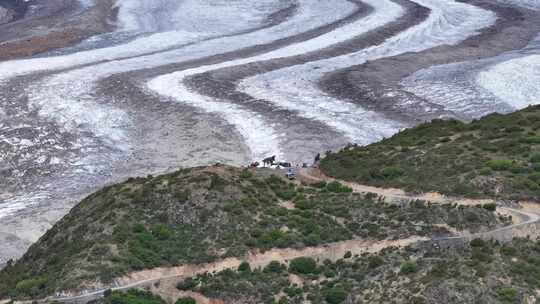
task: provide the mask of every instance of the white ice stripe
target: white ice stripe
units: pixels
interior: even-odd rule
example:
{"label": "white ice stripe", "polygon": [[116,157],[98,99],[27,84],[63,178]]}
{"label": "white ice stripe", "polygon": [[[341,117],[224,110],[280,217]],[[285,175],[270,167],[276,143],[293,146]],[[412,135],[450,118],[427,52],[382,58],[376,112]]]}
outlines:
{"label": "white ice stripe", "polygon": [[204,110],[210,113],[214,113],[218,114],[229,123],[235,127],[243,137],[251,151],[251,155],[253,159],[262,159],[271,155],[276,155],[278,159],[282,157],[282,153],[278,146],[277,135],[271,125],[266,124],[264,118],[259,114],[247,110],[234,104],[219,101],[215,101],[210,98],[204,98],[197,94],[191,93],[182,83],[178,83],[178,77],[174,74],[170,74],[154,79],[148,83],[148,88],[161,95],[171,97],[178,101]]}
{"label": "white ice stripe", "polygon": [[[345,0],[341,0],[330,3],[324,0],[298,0],[300,8],[299,12],[291,19],[279,25],[260,31],[239,36],[235,36],[206,40],[214,36],[205,32],[189,32],[181,30],[158,33],[117,46],[94,50],[80,52],[62,56],[0,62],[0,81],[13,77],[40,71],[50,71],[68,68],[103,61],[119,60],[127,57],[140,56],[151,52],[155,52],[177,46],[192,44],[188,46],[174,50],[146,56],[139,58],[127,59],[116,63],[133,62],[144,65],[140,68],[151,67],[199,58],[258,44],[268,43],[278,39],[297,34],[303,31],[327,24],[331,22],[344,17],[354,9],[354,5]],[[249,28],[247,23],[235,21],[239,16],[235,15],[223,18],[229,22],[238,23],[234,26],[226,23],[214,26],[223,29],[222,35],[230,34],[230,28],[239,29],[241,23],[245,26],[244,30]],[[204,29],[206,20],[191,20],[184,21],[187,23],[200,24],[201,29]],[[258,11],[252,14],[259,16],[262,12]],[[267,12],[275,12],[275,9]],[[243,0],[251,3],[252,1]]]}
{"label": "white ice stripe", "polygon": [[468,63],[454,64],[428,68],[420,71],[404,79],[401,83],[405,90],[429,101],[429,102],[443,106],[447,110],[452,111],[461,117],[470,119],[481,117],[497,110],[506,112],[505,105],[500,103],[490,94],[486,94],[485,90],[478,90],[474,77],[477,71],[468,71]]}
{"label": "white ice stripe", "polygon": [[217,69],[245,64],[260,61],[299,55],[319,50],[344,41],[350,40],[357,36],[382,26],[404,15],[404,9],[392,1],[386,0],[364,0],[363,2],[369,4],[374,8],[374,12],[366,17],[350,23],[336,29],[330,32],[309,40],[291,45],[266,53],[256,56],[241,59],[227,62],[220,64],[206,66],[191,70],[190,74],[195,74]]}
{"label": "white ice stripe", "polygon": [[40,116],[52,118],[67,131],[83,130],[92,133],[103,140],[111,146],[124,150],[128,148],[128,141],[124,130],[131,125],[131,120],[128,114],[124,111],[114,106],[114,102],[110,104],[97,102],[91,92],[93,88],[93,83],[86,83],[80,79],[76,80],[68,76],[72,75],[61,74],[61,75],[47,79],[46,85],[39,83],[28,87],[27,91],[29,102],[31,107],[39,111]]}
{"label": "white ice stripe", "polygon": [[[269,14],[273,13],[287,6],[288,1],[280,1],[266,0],[260,1],[236,0],[232,1],[196,0],[160,0],[169,10],[162,11],[153,1],[137,0],[120,0],[119,4],[121,8],[125,6],[131,10],[140,12],[134,8],[139,4],[141,14],[134,16],[124,12],[120,22],[127,23],[126,30],[145,32],[149,34],[121,45],[79,52],[67,55],[0,62],[0,81],[14,77],[40,71],[54,71],[104,61],[116,60],[165,50],[183,45],[202,41],[214,37],[231,34],[248,29],[263,22]],[[166,26],[155,22],[169,23],[170,19],[163,14],[174,14],[174,25]],[[162,32],[152,32],[152,30],[159,30]],[[167,1],[172,4],[166,5]],[[154,11],[150,7],[155,7]]]}
{"label": "white ice stripe", "polygon": [[38,193],[19,194],[15,197],[8,198],[4,199],[0,199],[0,218],[6,217],[14,214],[18,211],[28,208],[31,205],[40,200],[45,200],[50,198],[50,194],[42,192],[36,192]]}
{"label": "white ice stripe", "polygon": [[[341,132],[348,138],[358,144],[367,144],[392,135],[405,126],[399,123],[385,118],[375,112],[366,110],[349,102],[346,102],[324,95],[309,94],[305,95],[305,88],[299,87],[300,83],[291,79],[289,83],[284,83],[280,86],[281,90],[287,90],[288,95],[278,93],[274,95],[267,90],[267,84],[266,79],[259,81],[261,79],[251,79],[248,86],[246,86],[247,82],[242,82],[238,89],[258,98],[269,100],[274,104],[279,107],[297,112],[300,116],[321,122]],[[296,78],[300,75],[289,75]]]}
{"label": "white ice stripe", "polygon": [[516,109],[521,109],[531,105],[540,104],[540,55],[529,55],[497,64],[478,74],[476,81],[478,85],[484,88],[500,99]]}
{"label": "white ice stripe", "polygon": [[[516,110],[516,107],[498,97],[491,91],[478,84],[478,74],[491,68],[502,62],[508,62],[525,56],[536,55],[540,55],[540,35],[523,49],[507,52],[501,55],[480,60],[476,60],[435,66],[420,70],[402,81],[401,85],[409,92],[426,99],[433,103],[439,104],[465,118],[476,118],[481,117],[493,112],[500,112],[504,113]],[[523,88],[528,88],[525,84]],[[526,94],[533,93],[527,91]]]}
{"label": "white ice stripe", "polygon": [[[375,8],[373,14],[339,28],[331,32],[306,41],[295,44],[257,56],[186,70],[158,77],[149,82],[149,88],[162,95],[173,97],[180,101],[202,108],[211,112],[219,113],[240,130],[253,154],[255,159],[273,154],[280,155],[277,135],[263,135],[268,132],[275,134],[269,125],[260,122],[255,125],[253,120],[249,129],[245,129],[245,124],[240,115],[234,115],[242,108],[222,101],[214,102],[212,98],[191,92],[183,83],[185,78],[194,75],[217,69],[245,64],[260,61],[303,54],[309,52],[318,50],[340,42],[346,41],[385,24],[403,15],[404,11],[400,6],[391,1],[385,0],[365,0],[365,2]],[[270,147],[277,150],[271,151],[257,139],[263,137],[274,139]],[[344,104],[344,112],[351,106]],[[253,114],[246,114],[254,117],[258,117]],[[249,113],[246,109],[242,110]],[[337,121],[336,124],[342,125]]]}
{"label": "white ice stripe", "polygon": [[397,132],[401,126],[397,123],[384,118],[380,115],[366,110],[359,106],[349,105],[320,91],[317,86],[317,81],[329,72],[385,57],[393,56],[409,52],[417,52],[441,45],[458,43],[482,29],[491,25],[495,22],[496,16],[491,12],[466,4],[449,0],[413,0],[419,4],[431,9],[431,13],[426,21],[388,39],[380,45],[370,47],[355,53],[287,68],[248,78],[241,82],[239,89],[257,99],[267,100],[280,107],[297,111],[300,115],[323,122],[337,129],[357,143],[369,143]]}
{"label": "white ice stripe", "polygon": [[[151,0],[118,0],[117,4],[118,10],[118,22],[121,30],[125,31],[148,32],[160,32],[178,30],[193,32],[208,32],[221,33],[225,31],[234,32],[249,26],[253,26],[260,23],[271,11],[285,7],[290,1],[260,0],[256,1],[234,0]],[[222,25],[228,25],[225,30]]]}
{"label": "white ice stripe", "polygon": [[342,18],[351,13],[355,6],[344,0],[331,3],[325,0],[301,0],[298,13],[285,23],[253,33],[212,40],[163,53],[123,60],[115,61],[74,70],[49,77],[28,87],[26,91],[29,96],[29,103],[38,109],[41,115],[54,118],[69,128],[83,127],[105,140],[126,143],[126,126],[131,126],[131,121],[126,113],[112,106],[103,106],[109,102],[98,102],[92,93],[98,80],[116,74],[146,68],[153,68],[168,64],[195,59],[254,45],[266,43],[300,33],[329,23]]}

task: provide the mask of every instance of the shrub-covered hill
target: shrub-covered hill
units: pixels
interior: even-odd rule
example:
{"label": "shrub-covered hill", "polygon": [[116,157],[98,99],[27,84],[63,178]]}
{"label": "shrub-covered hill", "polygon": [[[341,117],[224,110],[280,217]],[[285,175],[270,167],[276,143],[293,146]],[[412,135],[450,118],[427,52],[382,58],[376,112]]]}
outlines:
{"label": "shrub-covered hill", "polygon": [[491,208],[439,206],[416,202],[404,206],[386,205],[372,198],[353,193],[339,183],[319,184],[312,187],[294,185],[266,171],[254,172],[228,167],[217,167],[188,169],[162,176],[130,179],[124,183],[108,187],[86,198],[48,232],[18,261],[7,266],[0,274],[0,299],[8,296],[14,298],[38,297],[99,282],[108,283],[114,278],[132,271],[160,266],[174,266],[187,263],[202,263],[229,256],[241,256],[251,249],[265,250],[275,248],[312,246],[355,238],[400,238],[416,235],[446,234],[446,227],[475,230],[503,224]]}
{"label": "shrub-covered hill", "polygon": [[497,197],[507,199],[540,199],[540,106],[534,106],[514,113],[505,115],[493,114],[469,123],[464,123],[453,120],[446,121],[436,120],[402,132],[388,139],[364,147],[350,146],[336,153],[330,153],[322,160],[321,169],[330,176],[376,186],[404,188],[411,191],[436,191],[452,195]]}
{"label": "shrub-covered hill", "polygon": [[211,298],[223,299],[225,303],[280,303],[301,304],[307,299],[313,304],[369,303],[374,304],[411,304],[467,303],[486,304],[536,303],[540,298],[537,291],[540,286],[540,242],[527,239],[517,239],[505,245],[477,240],[472,241],[469,246],[448,250],[428,250],[410,247],[403,250],[388,248],[377,254],[365,254],[358,256],[347,254],[338,261],[317,261],[307,258],[299,258],[292,260],[289,266],[274,262],[262,269],[252,269],[247,265],[213,274],[203,274],[180,283],[177,288],[181,290],[193,290]]}

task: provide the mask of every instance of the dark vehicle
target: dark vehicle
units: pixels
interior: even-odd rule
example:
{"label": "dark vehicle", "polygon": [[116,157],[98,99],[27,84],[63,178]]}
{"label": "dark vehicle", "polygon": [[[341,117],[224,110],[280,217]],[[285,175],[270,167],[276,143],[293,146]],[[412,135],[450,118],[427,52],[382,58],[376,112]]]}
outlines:
{"label": "dark vehicle", "polygon": [[292,168],[292,164],[291,163],[283,162],[279,162],[278,165],[279,166],[286,168]]}
{"label": "dark vehicle", "polygon": [[289,169],[286,174],[286,176],[289,180],[293,180],[296,179],[296,175],[294,171],[291,169],[293,168],[289,168]]}

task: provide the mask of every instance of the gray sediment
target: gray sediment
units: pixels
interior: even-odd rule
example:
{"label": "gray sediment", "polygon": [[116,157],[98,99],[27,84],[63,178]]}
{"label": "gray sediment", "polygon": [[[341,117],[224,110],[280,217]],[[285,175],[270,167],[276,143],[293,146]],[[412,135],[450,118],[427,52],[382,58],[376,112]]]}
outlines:
{"label": "gray sediment", "polygon": [[[335,149],[346,144],[349,140],[325,124],[320,122],[301,117],[294,112],[286,109],[276,109],[270,101],[253,99],[250,95],[237,90],[237,84],[242,80],[249,77],[296,65],[330,58],[354,52],[380,43],[394,35],[425,20],[429,14],[429,9],[406,0],[397,1],[406,11],[405,16],[378,29],[358,36],[353,39],[316,51],[296,56],[275,59],[220,69],[192,76],[186,79],[186,85],[198,93],[232,103],[239,104],[257,113],[261,113],[270,123],[279,126],[279,130],[285,133],[282,145],[286,147],[295,147],[285,151],[287,160],[299,163],[311,161],[312,156],[320,152]],[[348,23],[371,13],[372,8],[362,8],[362,3],[356,2],[359,7],[359,11],[354,18],[347,19]],[[343,24],[333,24],[333,29]],[[319,31],[318,36],[325,32]]]}
{"label": "gray sediment", "polygon": [[[540,13],[522,8],[509,6],[486,0],[462,0],[465,2],[495,12],[498,18],[494,25],[481,31],[478,35],[470,37],[461,43],[453,46],[442,46],[415,53],[408,53],[396,56],[384,58],[344,69],[328,74],[319,82],[319,87],[325,92],[338,98],[358,104],[365,108],[381,113],[392,119],[401,121],[413,125],[430,119],[447,117],[466,118],[461,115],[447,110],[442,106],[419,97],[402,89],[400,84],[401,80],[421,69],[436,65],[492,57],[507,51],[524,48],[540,31]],[[387,92],[393,92],[391,97]]]}
{"label": "gray sediment", "polygon": [[[87,66],[81,66],[50,72],[40,72],[32,75],[13,78],[1,85],[10,89],[0,91],[0,106],[3,118],[0,127],[0,135],[32,140],[39,138],[40,142],[28,147],[17,145],[0,146],[6,153],[0,165],[0,186],[3,190],[0,202],[10,199],[20,199],[37,194],[43,189],[54,190],[37,204],[28,206],[12,215],[0,219],[0,266],[9,259],[18,257],[76,203],[89,194],[108,184],[117,182],[132,176],[163,173],[184,166],[206,165],[219,161],[238,165],[247,163],[247,151],[242,140],[231,126],[225,125],[222,119],[179,104],[158,99],[150,100],[147,94],[143,96],[118,83],[110,82],[105,84],[96,95],[110,91],[116,94],[114,101],[107,97],[99,102],[113,102],[115,106],[129,113],[136,125],[128,130],[137,148],[129,151],[120,151],[89,132],[66,131],[54,121],[40,115],[28,104],[27,87],[48,77]],[[237,34],[241,34],[284,22],[296,12],[296,5],[292,5],[271,15],[261,26]],[[105,164],[106,168],[90,174],[77,172],[77,165],[68,163],[89,155],[97,162]],[[84,147],[73,145],[82,140]],[[61,159],[61,162],[51,162],[52,158]],[[43,158],[43,162],[36,164],[36,160]]]}

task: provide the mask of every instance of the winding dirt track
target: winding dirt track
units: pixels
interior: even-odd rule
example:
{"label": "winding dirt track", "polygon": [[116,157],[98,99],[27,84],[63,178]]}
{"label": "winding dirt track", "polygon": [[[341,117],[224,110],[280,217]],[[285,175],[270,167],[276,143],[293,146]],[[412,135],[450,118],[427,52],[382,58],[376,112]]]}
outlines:
{"label": "winding dirt track", "polygon": [[[406,239],[377,241],[359,239],[333,243],[316,247],[309,247],[302,249],[274,249],[263,253],[257,252],[250,252],[245,258],[229,258],[206,264],[194,265],[187,265],[176,267],[150,269],[132,273],[124,277],[116,279],[114,285],[109,289],[120,291],[136,288],[153,286],[152,290],[169,300],[173,302],[180,296],[180,291],[172,292],[167,286],[172,286],[186,278],[209,272],[218,272],[226,269],[237,268],[242,262],[247,261],[254,268],[260,267],[262,268],[272,261],[278,261],[282,263],[287,263],[291,260],[298,257],[307,256],[320,260],[329,259],[334,261],[340,259],[348,251],[354,254],[375,253],[389,247],[397,247],[402,248],[415,243],[430,240],[429,238],[419,237],[411,237]],[[400,202],[420,199],[436,203],[453,203],[467,205],[483,204],[492,201],[454,198],[440,196],[429,194],[410,196],[400,189],[386,189],[367,186],[338,180],[340,182],[349,186],[357,193],[375,193],[390,202]],[[508,232],[524,226],[537,224],[540,220],[539,207],[522,204],[526,208],[519,209],[504,207],[499,207],[499,212],[514,216],[515,222],[511,225],[479,234],[467,234],[451,237],[438,238],[431,240],[438,242],[450,240],[461,240],[466,241],[478,237],[492,236],[497,240],[497,233]],[[59,296],[47,299],[70,303],[86,302],[101,297],[108,286],[97,290],[85,291],[81,294]],[[309,183],[320,181],[332,181],[337,180],[323,175],[318,169],[307,169],[299,171],[299,179]],[[156,282],[163,284],[162,288],[154,286]],[[507,237],[500,241],[508,241]]]}

